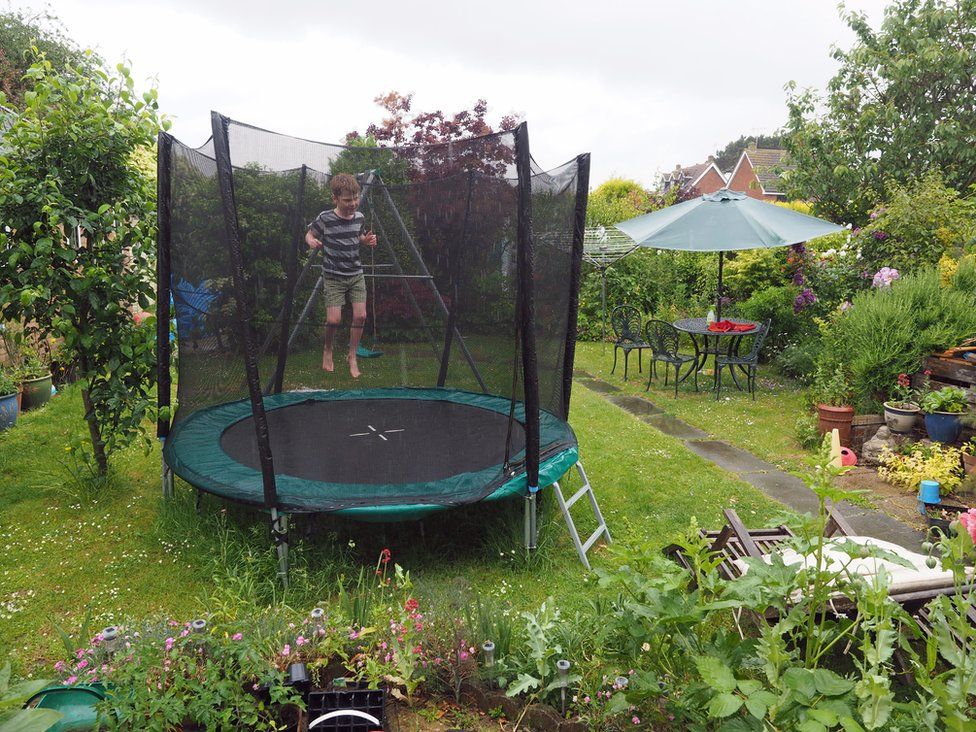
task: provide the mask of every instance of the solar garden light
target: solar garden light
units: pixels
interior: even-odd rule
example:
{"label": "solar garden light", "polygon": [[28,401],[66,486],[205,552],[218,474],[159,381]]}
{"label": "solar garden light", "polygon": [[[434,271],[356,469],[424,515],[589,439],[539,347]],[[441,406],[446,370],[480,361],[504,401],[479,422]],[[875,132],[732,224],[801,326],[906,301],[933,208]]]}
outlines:
{"label": "solar garden light", "polygon": [[115,626],[108,626],[102,630],[101,634],[104,648],[109,653],[114,653],[118,644],[118,628]]}
{"label": "solar garden light", "polygon": [[566,709],[566,688],[568,684],[568,676],[571,663],[565,659],[561,659],[557,661],[556,665],[559,676],[559,681],[560,689],[562,714],[565,715]]}
{"label": "solar garden light", "polygon": [[494,656],[495,646],[494,642],[490,640],[486,640],[482,645],[482,649],[484,653],[484,665],[486,668],[490,668],[494,666]]}
{"label": "solar garden light", "polygon": [[320,622],[324,617],[324,609],[317,607],[312,609],[310,613],[310,617],[313,621]]}
{"label": "solar garden light", "polygon": [[626,689],[630,680],[625,676],[617,676],[614,681],[614,685],[621,691]]}
{"label": "solar garden light", "polygon": [[206,620],[202,619],[196,619],[191,622],[191,628],[194,633],[201,633],[205,631],[207,626]]}

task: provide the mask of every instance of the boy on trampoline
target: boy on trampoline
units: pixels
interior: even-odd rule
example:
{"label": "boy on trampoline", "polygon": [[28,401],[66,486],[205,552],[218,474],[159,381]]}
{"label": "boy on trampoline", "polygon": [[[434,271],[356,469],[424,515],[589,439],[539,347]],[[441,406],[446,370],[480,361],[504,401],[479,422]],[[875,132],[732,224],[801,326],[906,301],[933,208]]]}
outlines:
{"label": "boy on trampoline", "polygon": [[364,275],[360,259],[360,246],[376,247],[377,236],[365,227],[365,218],[359,210],[360,187],[354,176],[345,173],[334,175],[329,183],[335,208],[322,212],[308,225],[305,240],[310,249],[323,249],[323,268],[324,290],[327,313],[322,368],[328,372],[334,371],[333,350],[336,331],[341,321],[342,306],[348,301],[352,308],[348,364],[353,379],[360,376],[356,355],[367,315],[366,306],[367,294]]}

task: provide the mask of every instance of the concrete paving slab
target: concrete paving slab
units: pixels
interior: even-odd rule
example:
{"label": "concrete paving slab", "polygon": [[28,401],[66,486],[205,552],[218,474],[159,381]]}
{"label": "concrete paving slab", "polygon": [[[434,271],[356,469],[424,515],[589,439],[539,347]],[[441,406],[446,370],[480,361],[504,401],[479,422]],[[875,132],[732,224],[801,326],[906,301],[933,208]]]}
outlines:
{"label": "concrete paving slab", "polygon": [[581,379],[580,382],[587,388],[594,391],[602,393],[612,393],[620,391],[618,387],[603,381],[596,379]]}
{"label": "concrete paving slab", "polygon": [[592,375],[586,371],[578,368],[574,368],[573,373],[573,378],[582,378],[593,379]]}
{"label": "concrete paving slab", "polygon": [[799,478],[783,471],[775,469],[768,472],[748,472],[740,474],[740,478],[757,488],[765,494],[801,513],[815,513],[818,509],[819,504],[816,494]]}
{"label": "concrete paving slab", "polygon": [[639,417],[661,414],[663,411],[660,407],[645,399],[636,396],[624,395],[609,396],[610,401],[625,410]]}
{"label": "concrete paving slab", "polygon": [[913,551],[921,553],[921,544],[925,539],[924,532],[915,529],[898,520],[878,511],[853,505],[843,501],[838,507],[839,511],[849,522],[858,535],[872,536],[881,539],[892,542]]}
{"label": "concrete paving slab", "polygon": [[666,434],[685,440],[695,440],[708,437],[708,433],[696,427],[690,425],[669,414],[661,413],[648,416],[643,420]]}
{"label": "concrete paving slab", "polygon": [[732,446],[725,442],[714,440],[691,440],[686,443],[688,448],[700,456],[716,464],[727,471],[735,473],[758,472],[769,472],[778,470],[775,466],[760,459],[748,452]]}

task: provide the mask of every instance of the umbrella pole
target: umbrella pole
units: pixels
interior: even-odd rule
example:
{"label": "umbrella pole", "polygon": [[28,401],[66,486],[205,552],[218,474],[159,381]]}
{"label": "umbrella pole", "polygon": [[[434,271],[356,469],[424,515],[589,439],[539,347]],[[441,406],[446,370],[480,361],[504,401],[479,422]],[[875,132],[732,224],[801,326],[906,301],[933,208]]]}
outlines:
{"label": "umbrella pole", "polygon": [[606,269],[605,267],[601,269],[601,293],[602,315],[601,341],[603,350],[605,353],[606,319],[607,314],[606,307]]}
{"label": "umbrella pole", "polygon": [[717,320],[722,321],[722,292],[723,288],[722,284],[723,276],[724,251],[720,251],[719,254],[718,280],[717,295]]}

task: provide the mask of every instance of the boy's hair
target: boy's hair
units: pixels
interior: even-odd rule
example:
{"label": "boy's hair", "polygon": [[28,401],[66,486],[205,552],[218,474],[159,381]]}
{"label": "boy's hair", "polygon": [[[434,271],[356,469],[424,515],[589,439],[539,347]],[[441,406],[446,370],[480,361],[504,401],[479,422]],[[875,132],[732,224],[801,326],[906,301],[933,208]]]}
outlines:
{"label": "boy's hair", "polygon": [[340,198],[343,194],[348,195],[358,195],[360,192],[360,186],[354,176],[345,173],[341,173],[332,177],[330,181],[330,188],[334,198]]}

